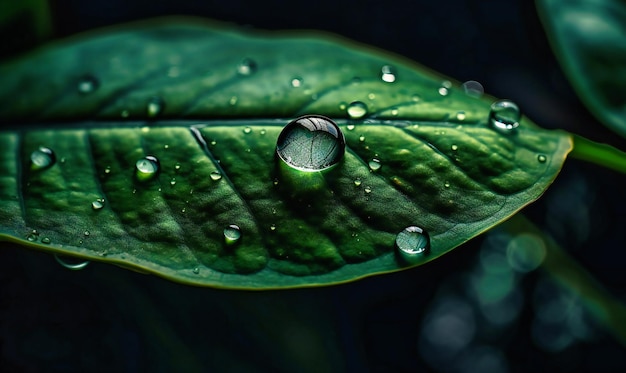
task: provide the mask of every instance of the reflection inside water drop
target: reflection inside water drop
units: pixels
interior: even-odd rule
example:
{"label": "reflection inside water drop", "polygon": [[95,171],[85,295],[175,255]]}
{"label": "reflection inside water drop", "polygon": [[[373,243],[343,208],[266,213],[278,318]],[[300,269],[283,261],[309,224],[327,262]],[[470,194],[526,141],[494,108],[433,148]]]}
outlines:
{"label": "reflection inside water drop", "polygon": [[347,108],[347,112],[350,118],[353,119],[358,119],[362,118],[367,114],[368,110],[367,105],[364,103],[360,101],[355,101],[351,103],[350,103]]}
{"label": "reflection inside water drop", "polygon": [[59,264],[68,269],[73,270],[81,270],[85,268],[90,262],[90,261],[69,256],[54,254],[55,259]]}
{"label": "reflection inside water drop", "polygon": [[381,69],[381,79],[385,82],[391,83],[396,81],[396,75],[395,68],[389,65],[384,65]]}
{"label": "reflection inside water drop", "polygon": [[430,247],[430,238],[428,233],[422,228],[415,226],[409,226],[397,235],[395,242],[397,250],[401,257],[410,262],[420,258],[422,254],[427,254]]}
{"label": "reflection inside water drop", "polygon": [[290,167],[303,171],[311,172],[324,170],[337,164],[343,158],[345,151],[345,142],[344,135],[336,124],[328,118],[316,115],[310,115],[301,117],[289,123],[280,134],[277,141],[276,153],[281,160]]}

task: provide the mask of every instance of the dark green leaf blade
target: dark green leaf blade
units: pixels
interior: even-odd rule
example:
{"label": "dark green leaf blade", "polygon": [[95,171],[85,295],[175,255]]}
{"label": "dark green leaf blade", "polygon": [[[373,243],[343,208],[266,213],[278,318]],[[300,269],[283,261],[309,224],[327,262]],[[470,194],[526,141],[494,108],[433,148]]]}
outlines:
{"label": "dark green leaf blade", "polygon": [[581,99],[593,114],[604,124],[620,135],[626,136],[626,44],[623,40],[626,36],[626,5],[623,1],[605,0],[581,0],[571,1],[549,0],[537,0],[537,6],[551,45],[572,85]]}
{"label": "dark green leaf blade", "polygon": [[[61,44],[35,53],[31,57],[0,67],[14,72],[0,90],[0,116],[12,129],[1,131],[0,238],[47,251],[114,263],[190,284],[234,288],[276,288],[336,283],[422,264],[447,252],[497,224],[540,196],[557,174],[572,144],[567,134],[541,130],[525,119],[517,130],[506,135],[487,126],[490,101],[465,95],[459,87],[400,58],[332,38],[279,34],[269,40],[198,23],[187,23],[141,26]],[[324,173],[294,172],[278,165],[274,154],[278,133],[294,117],[308,112],[336,118],[346,136],[347,151],[340,165]],[[412,224],[427,229],[431,238],[431,251],[408,266],[393,250],[396,234]],[[161,169],[156,179],[143,181],[135,177],[135,162],[148,154],[159,158]],[[53,149],[58,160],[46,169],[32,170],[30,157],[41,145]],[[368,113],[362,120],[347,119],[347,105],[356,99],[367,104]],[[396,68],[397,80],[391,83],[380,80],[380,68],[388,63]],[[223,230],[237,224],[242,238],[235,244],[226,243]],[[245,58],[254,59],[256,66],[250,74],[237,73],[237,64]],[[77,87],[85,76],[97,77],[92,90],[80,92]],[[163,111],[148,109],[154,96],[165,106]],[[374,173],[367,164],[376,157],[382,167]],[[93,209],[92,202],[104,199],[104,208]],[[49,66],[44,74],[38,66]]]}

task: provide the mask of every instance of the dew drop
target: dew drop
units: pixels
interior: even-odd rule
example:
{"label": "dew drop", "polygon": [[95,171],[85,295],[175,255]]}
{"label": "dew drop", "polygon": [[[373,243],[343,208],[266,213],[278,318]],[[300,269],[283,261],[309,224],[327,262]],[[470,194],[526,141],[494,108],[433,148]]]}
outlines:
{"label": "dew drop", "polygon": [[509,100],[500,100],[493,103],[491,106],[489,117],[489,122],[492,128],[501,132],[508,133],[514,130],[519,126],[519,122],[521,115],[519,108],[515,103]]}
{"label": "dew drop", "polygon": [[232,224],[223,230],[223,233],[226,244],[233,244],[237,242],[241,237],[241,232],[239,226],[235,225],[236,224]]}
{"label": "dew drop", "polygon": [[85,268],[90,262],[87,260],[66,256],[55,254],[54,255],[57,262],[64,267],[71,270],[81,270]]}
{"label": "dew drop", "polygon": [[542,154],[539,154],[537,157],[538,162],[543,163],[544,163],[548,160],[547,159],[546,155]]}
{"label": "dew drop", "polygon": [[467,95],[474,97],[479,97],[483,95],[484,91],[484,89],[481,83],[477,81],[471,80],[467,81],[462,84],[462,88]]}
{"label": "dew drop", "polygon": [[389,65],[383,65],[381,69],[381,79],[385,82],[391,83],[395,81],[396,79],[396,73],[395,68]]}
{"label": "dew drop", "polygon": [[298,88],[302,86],[303,80],[301,78],[297,77],[296,77],[291,80],[291,86],[295,88]]}
{"label": "dew drop", "polygon": [[355,125],[353,124],[349,124],[346,126],[347,130],[351,131],[355,129]]}
{"label": "dew drop", "polygon": [[371,171],[378,171],[381,167],[382,166],[379,159],[374,158],[368,162],[368,165]]}
{"label": "dew drop", "polygon": [[97,199],[92,202],[92,209],[95,210],[101,210],[104,206],[104,200],[98,199]]}
{"label": "dew drop", "polygon": [[364,189],[364,192],[369,194],[370,192],[371,194],[372,190],[370,186],[366,186]]}
{"label": "dew drop", "polygon": [[173,186],[176,184],[176,179],[174,178],[173,177],[170,181],[170,185]]}
{"label": "dew drop", "polygon": [[38,149],[32,152],[30,156],[31,162],[31,169],[36,170],[42,170],[51,167],[55,163],[56,159],[55,153],[50,149],[46,147],[39,147]]}
{"label": "dew drop", "polygon": [[120,116],[123,118],[127,118],[131,115],[130,114],[128,110],[123,110],[120,112]]}
{"label": "dew drop", "polygon": [[85,237],[90,236],[90,233],[87,229],[85,232],[84,230],[84,235]]}
{"label": "dew drop", "polygon": [[358,178],[354,180],[354,185],[358,187],[359,186],[362,184],[362,180]]}
{"label": "dew drop", "polygon": [[255,61],[249,58],[244,58],[239,64],[237,68],[237,72],[241,75],[245,75],[245,76],[253,74],[256,70],[257,69],[257,65]]}
{"label": "dew drop", "polygon": [[364,135],[360,135],[359,137],[359,141],[362,142],[364,142],[366,138],[365,137]]}
{"label": "dew drop", "polygon": [[353,102],[349,104],[347,108],[347,112],[350,118],[353,119],[359,119],[363,117],[367,114],[368,110],[367,105],[364,103],[360,101],[353,101]]}
{"label": "dew drop", "polygon": [[37,241],[38,235],[33,233],[31,233],[26,236],[26,240],[30,242],[34,242]]}
{"label": "dew drop", "polygon": [[276,153],[281,160],[291,167],[303,171],[320,171],[331,167],[341,161],[345,152],[345,138],[339,127],[330,119],[322,116],[310,115],[298,118],[286,125],[281,132],[277,141]]}
{"label": "dew drop", "polygon": [[395,241],[396,247],[401,257],[409,262],[419,258],[421,254],[427,254],[430,247],[430,239],[428,233],[422,228],[415,226],[409,226],[399,233],[398,234]]}
{"label": "dew drop", "polygon": [[446,188],[449,188],[450,187],[450,183],[446,181],[444,184],[445,189]]}
{"label": "dew drop", "polygon": [[111,168],[110,166],[106,166],[104,172],[106,174],[110,174],[111,172]]}
{"label": "dew drop", "polygon": [[270,226],[270,230],[273,231],[277,230],[276,229],[276,225],[275,224],[271,224]]}
{"label": "dew drop", "polygon": [[449,92],[448,88],[442,86],[438,89],[438,93],[442,96],[446,96],[450,93]]}
{"label": "dew drop", "polygon": [[146,113],[149,119],[150,118],[154,118],[160,115],[163,111],[165,107],[165,104],[163,100],[159,97],[153,97],[148,100],[146,109]]}
{"label": "dew drop", "polygon": [[343,102],[342,101],[339,105],[339,108],[341,111],[346,110],[347,106],[347,103]]}
{"label": "dew drop", "polygon": [[375,100],[376,96],[374,93],[369,93],[368,95],[368,99],[371,100]]}
{"label": "dew drop", "polygon": [[181,167],[180,163],[176,163],[174,167],[176,171],[179,171]]}
{"label": "dew drop", "polygon": [[41,243],[44,244],[49,244],[51,243],[51,239],[48,237],[44,237],[41,239]]}
{"label": "dew drop", "polygon": [[252,131],[253,130],[249,127],[245,127],[243,130],[244,134],[250,134]]}
{"label": "dew drop", "polygon": [[420,95],[416,94],[414,94],[413,96],[412,94],[411,100],[414,102],[419,102],[421,98]]}
{"label": "dew drop", "polygon": [[200,270],[199,267],[194,267],[192,271],[194,274],[199,274]]}
{"label": "dew drop", "polygon": [[458,149],[458,145],[454,144],[452,145],[451,146],[451,150],[453,151],[457,151]]}
{"label": "dew drop", "polygon": [[466,113],[463,111],[458,111],[456,115],[456,119],[460,121],[461,121],[465,120],[466,116]]}
{"label": "dew drop", "polygon": [[210,177],[213,181],[217,181],[221,179],[222,177],[221,173],[218,171],[213,171],[212,173],[211,171]]}
{"label": "dew drop", "polygon": [[160,166],[159,161],[156,157],[150,155],[138,160],[135,165],[136,167],[136,173],[135,173],[137,180],[142,181],[148,181],[154,179],[158,174]]}
{"label": "dew drop", "polygon": [[79,93],[82,94],[88,94],[93,92],[98,88],[99,84],[98,80],[93,76],[90,75],[86,75],[81,78],[78,83],[77,88]]}

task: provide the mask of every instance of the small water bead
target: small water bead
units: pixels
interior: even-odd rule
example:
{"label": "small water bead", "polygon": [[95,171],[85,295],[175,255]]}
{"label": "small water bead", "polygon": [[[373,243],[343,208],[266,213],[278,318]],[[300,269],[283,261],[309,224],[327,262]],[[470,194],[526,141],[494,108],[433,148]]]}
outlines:
{"label": "small water bead", "polygon": [[295,88],[300,88],[303,82],[301,78],[296,77],[291,80],[291,86]]}
{"label": "small water bead", "polygon": [[244,134],[250,134],[252,131],[253,130],[249,127],[245,127],[243,130]]}
{"label": "small water bead", "polygon": [[170,185],[173,186],[176,184],[176,179],[174,178],[173,177],[170,181]]}
{"label": "small water bead", "polygon": [[244,75],[247,76],[253,74],[257,69],[257,65],[255,61],[249,58],[244,58],[239,64],[237,67],[237,71],[240,75]]}
{"label": "small water bead", "polygon": [[368,162],[368,165],[371,171],[378,171],[381,167],[382,166],[379,159],[374,158]]}
{"label": "small water bead", "polygon": [[51,167],[56,161],[56,157],[54,152],[50,149],[46,147],[39,147],[38,149],[32,152],[30,156],[31,162],[31,169],[36,170],[42,170]]}
{"label": "small water bead", "polygon": [[97,199],[92,202],[92,209],[95,210],[101,210],[104,206],[104,199]]}
{"label": "small water bead", "polygon": [[199,274],[200,270],[199,267],[194,267],[192,270],[193,273],[195,274]]}
{"label": "small water bead", "polygon": [[347,108],[347,112],[350,118],[353,119],[358,119],[362,118],[367,114],[368,110],[367,105],[364,103],[360,101],[353,101],[353,102],[349,104]]}
{"label": "small water bead", "polygon": [[364,142],[366,138],[365,137],[364,135],[360,135],[359,137],[359,141],[362,142]]}
{"label": "small water bead", "polygon": [[296,119],[283,128],[277,140],[276,153],[281,160],[291,167],[303,171],[313,172],[330,168],[342,160],[345,152],[345,138],[339,127],[330,119],[322,116],[314,115],[308,115]]}
{"label": "small water bead", "polygon": [[221,179],[222,177],[221,173],[218,171],[213,171],[212,173],[211,171],[210,177],[213,181],[217,181]]}
{"label": "small water bead", "polygon": [[31,233],[26,236],[26,240],[30,242],[34,242],[37,241],[39,235]]}
{"label": "small water bead", "polygon": [[448,88],[444,87],[440,87],[438,90],[438,93],[442,96],[446,96],[450,93],[449,92]]}
{"label": "small water bead", "polygon": [[546,155],[540,154],[537,156],[537,160],[541,163],[545,163],[547,160],[547,159]]}
{"label": "small water bead", "polygon": [[104,172],[106,174],[110,174],[111,172],[111,168],[110,166],[106,166]]}
{"label": "small water bead", "polygon": [[458,111],[456,115],[456,119],[460,121],[461,121],[465,120],[466,116],[466,115],[464,111]]}
{"label": "small water bead", "polygon": [[229,104],[232,106],[236,105],[238,101],[238,97],[236,96],[232,96],[229,101]]}
{"label": "small water bead", "polygon": [[453,151],[457,151],[458,149],[458,145],[454,144],[452,145],[451,146],[451,150]]}
{"label": "small water bead", "polygon": [[422,228],[415,226],[409,226],[399,233],[398,234],[395,241],[396,247],[400,256],[409,262],[419,258],[422,254],[426,254],[430,248],[430,239],[428,233]]}
{"label": "small water bead", "polygon": [[521,113],[519,107],[513,102],[509,100],[500,100],[492,103],[489,118],[489,122],[492,128],[501,132],[509,133],[514,130],[519,126],[519,121],[521,117]]}
{"label": "small water bead", "polygon": [[276,229],[276,225],[275,224],[271,224],[270,226],[270,230],[273,231],[277,230]]}
{"label": "small water bead", "polygon": [[130,114],[128,110],[122,110],[120,114],[121,117],[123,118],[127,118],[131,115]]}
{"label": "small water bead", "polygon": [[261,129],[260,131],[260,135],[265,135],[266,133],[266,129]]}
{"label": "small water bead", "polygon": [[364,192],[368,194],[372,192],[372,190],[370,186],[366,186],[364,189]]}
{"label": "small water bead", "polygon": [[174,168],[175,168],[176,171],[180,170],[181,166],[180,163],[176,163]]}
{"label": "small water bead", "polygon": [[148,118],[154,118],[158,116],[162,113],[165,108],[165,102],[159,97],[153,97],[148,100],[146,109],[146,113]]}
{"label": "small water bead", "polygon": [[85,237],[90,236],[90,233],[87,229],[85,232],[84,230],[84,235]]}
{"label": "small water bead", "polygon": [[55,259],[59,264],[68,269],[73,270],[81,270],[85,268],[90,262],[90,261],[72,257],[59,255],[58,254],[54,254]]}
{"label": "small water bead", "polygon": [[48,237],[44,237],[41,239],[41,243],[44,244],[49,244],[51,243],[51,239]]}
{"label": "small water bead", "polygon": [[381,79],[385,82],[391,83],[396,81],[396,73],[395,68],[389,65],[383,65],[381,69]]}
{"label": "small water bead", "polygon": [[348,105],[347,103],[343,102],[342,101],[339,105],[339,109],[342,111],[346,110],[346,109]]}
{"label": "small water bead", "polygon": [[411,100],[414,102],[419,102],[421,99],[420,95],[416,94],[414,94],[411,96]]}
{"label": "small water bead", "polygon": [[446,181],[444,184],[445,189],[446,188],[449,188],[450,187],[450,183]]}
{"label": "small water bead", "polygon": [[354,180],[354,185],[358,187],[359,186],[362,184],[362,180],[358,178]]}
{"label": "small water bead", "polygon": [[476,81],[472,80],[463,83],[462,86],[463,89],[466,94],[473,97],[479,97],[483,95],[484,91],[482,84]]}
{"label": "small water bead", "polygon": [[368,99],[371,100],[375,100],[376,96],[374,93],[369,93],[368,95]]}
{"label": "small water bead", "polygon": [[233,244],[237,242],[241,237],[241,232],[239,226],[235,225],[236,224],[232,224],[223,230],[223,233],[226,244]]}
{"label": "small water bead", "polygon": [[158,174],[160,167],[159,160],[155,157],[150,155],[138,160],[135,165],[136,167],[136,173],[137,180],[142,181],[146,181],[154,179]]}
{"label": "small water bead", "polygon": [[88,94],[93,92],[98,88],[99,84],[98,80],[93,76],[89,75],[86,75],[81,78],[78,83],[77,88],[78,92],[81,94]]}
{"label": "small water bead", "polygon": [[449,89],[452,87],[452,83],[450,81],[446,80],[444,80],[441,84],[442,87]]}

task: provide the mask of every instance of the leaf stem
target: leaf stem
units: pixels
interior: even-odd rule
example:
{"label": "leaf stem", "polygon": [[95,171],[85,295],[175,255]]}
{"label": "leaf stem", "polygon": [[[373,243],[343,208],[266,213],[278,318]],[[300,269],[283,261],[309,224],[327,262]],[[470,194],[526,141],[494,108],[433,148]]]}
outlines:
{"label": "leaf stem", "polygon": [[546,249],[546,255],[542,265],[543,269],[560,284],[567,288],[581,298],[585,300],[584,305],[593,317],[611,333],[615,336],[622,346],[626,347],[626,305],[616,299],[573,258],[550,237],[525,217],[521,214],[517,214],[501,225],[509,234],[531,233],[543,239]]}
{"label": "leaf stem", "polygon": [[622,173],[626,173],[626,153],[606,144],[598,143],[578,135],[572,134],[574,145],[571,155],[572,157],[593,163]]}

